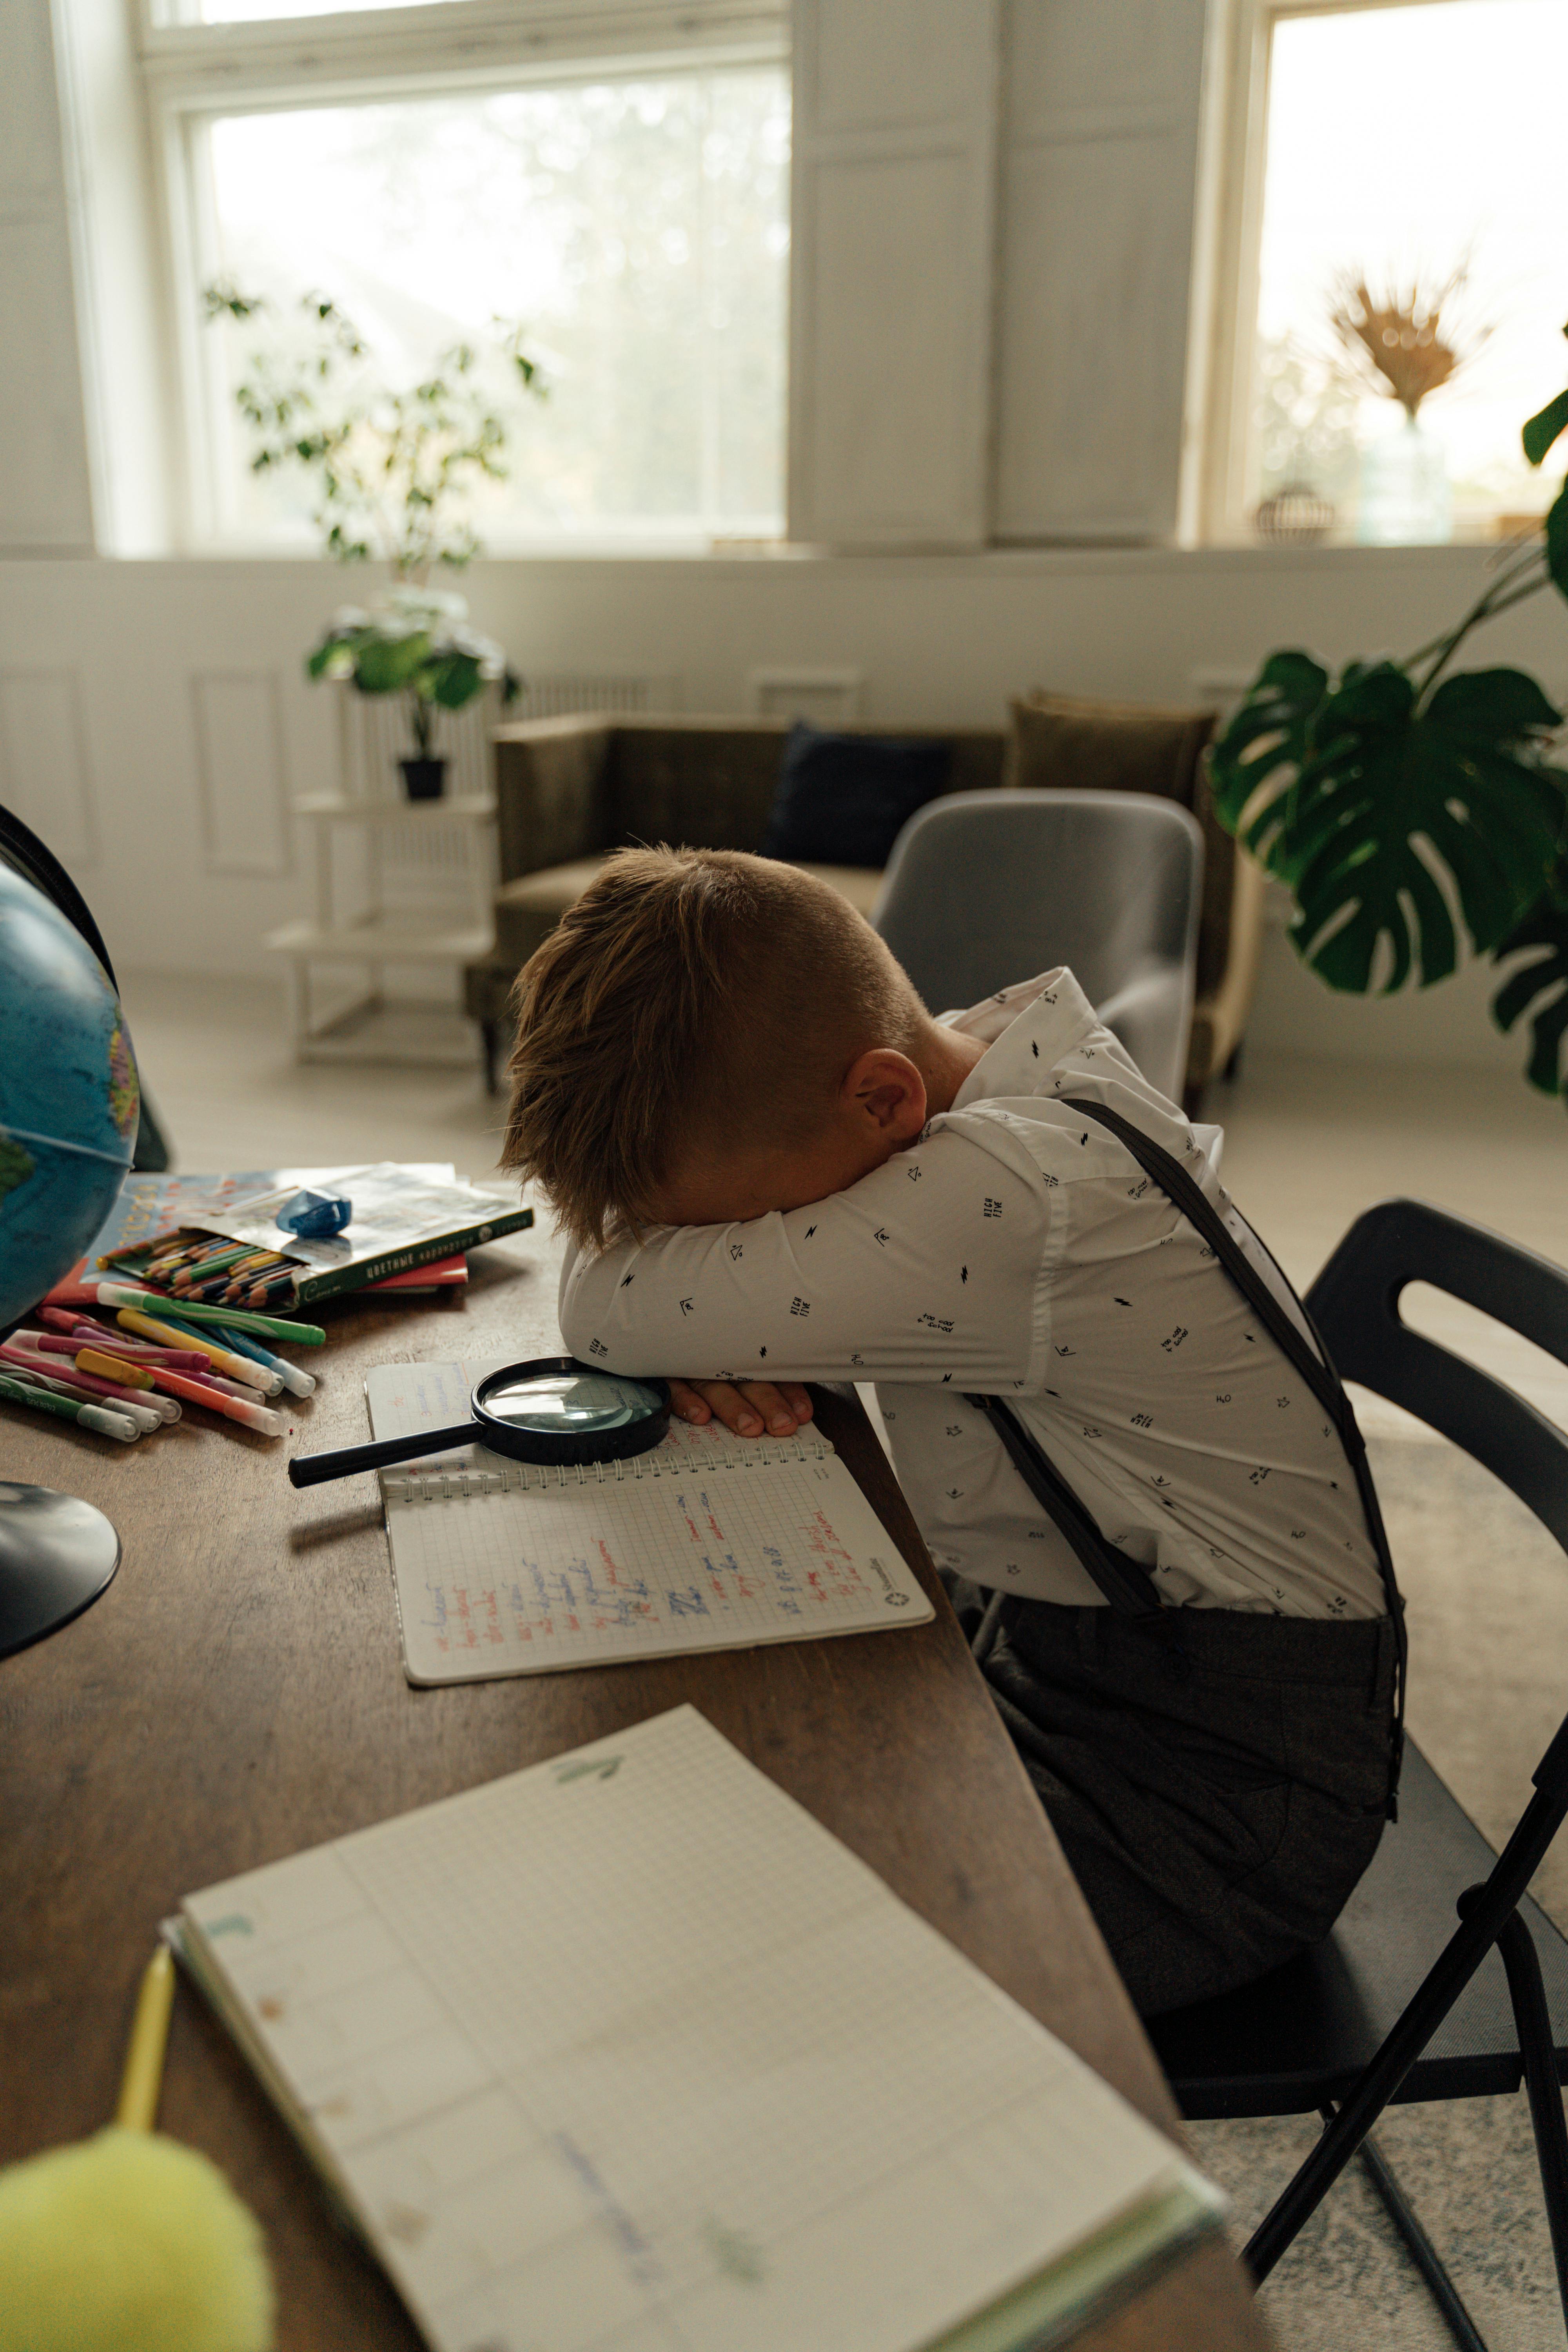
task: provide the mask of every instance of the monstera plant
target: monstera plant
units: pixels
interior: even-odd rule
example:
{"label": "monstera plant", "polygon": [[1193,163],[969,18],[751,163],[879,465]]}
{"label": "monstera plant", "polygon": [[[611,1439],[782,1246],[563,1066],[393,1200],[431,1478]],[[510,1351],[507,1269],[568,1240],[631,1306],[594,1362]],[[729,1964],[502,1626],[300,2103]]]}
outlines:
{"label": "monstera plant", "polygon": [[[1507,969],[1491,1010],[1504,1031],[1530,1016],[1529,1080],[1547,1093],[1568,1095],[1568,770],[1553,759],[1553,737],[1563,717],[1531,677],[1512,667],[1454,671],[1453,657],[1477,626],[1548,587],[1568,597],[1568,481],[1534,536],[1512,551],[1456,627],[1401,660],[1352,661],[1336,678],[1304,651],[1271,655],[1213,751],[1210,781],[1219,819],[1294,896],[1290,939],[1302,958],[1332,988],[1366,994],[1434,983],[1455,971],[1461,945]],[[1538,467],[1568,426],[1568,389],[1523,426],[1524,455]]]}

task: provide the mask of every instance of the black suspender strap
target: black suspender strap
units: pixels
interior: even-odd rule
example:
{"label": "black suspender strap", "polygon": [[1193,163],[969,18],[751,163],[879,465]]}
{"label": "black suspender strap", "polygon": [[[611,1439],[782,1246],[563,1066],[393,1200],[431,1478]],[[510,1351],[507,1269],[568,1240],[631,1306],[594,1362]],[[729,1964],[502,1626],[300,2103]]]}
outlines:
{"label": "black suspender strap", "polygon": [[1149,1621],[1152,1630],[1169,1632],[1171,1620],[1147,1571],[1111,1544],[1045,1453],[1005,1404],[994,1396],[969,1395],[965,1401],[984,1413],[1014,1464],[1104,1596],[1120,1612]]}
{"label": "black suspender strap", "polygon": [[[1353,1475],[1381,1575],[1395,1651],[1396,1698],[1389,1803],[1392,1819],[1402,1759],[1408,1646],[1402,1601],[1362,1435],[1348,1397],[1300,1299],[1310,1341],[1281,1305],[1191,1175],[1175,1159],[1124,1117],[1094,1100],[1060,1097],[1064,1108],[1090,1118],[1109,1130],[1196,1229],[1218,1263],[1320,1403],[1341,1440]],[[1152,1577],[1113,1546],[1002,1399],[973,1395],[967,1402],[986,1413],[1012,1460],[1108,1601],[1121,1611],[1151,1620],[1167,1618]]]}

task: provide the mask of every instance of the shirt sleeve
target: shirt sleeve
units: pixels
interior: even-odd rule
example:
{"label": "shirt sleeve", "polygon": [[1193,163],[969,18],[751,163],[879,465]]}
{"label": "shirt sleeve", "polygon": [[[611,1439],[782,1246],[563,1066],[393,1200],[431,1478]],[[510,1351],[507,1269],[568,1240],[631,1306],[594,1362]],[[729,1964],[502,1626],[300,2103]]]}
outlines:
{"label": "shirt sleeve", "polygon": [[1049,1195],[1025,1152],[988,1121],[952,1114],[858,1183],[810,1207],[733,1224],[660,1228],[594,1256],[570,1255],[562,1273],[560,1327],[574,1355],[621,1373],[700,1378],[821,1380],[883,1377],[967,1386],[1032,1386],[1043,1345],[1042,1273],[1050,1225]]}

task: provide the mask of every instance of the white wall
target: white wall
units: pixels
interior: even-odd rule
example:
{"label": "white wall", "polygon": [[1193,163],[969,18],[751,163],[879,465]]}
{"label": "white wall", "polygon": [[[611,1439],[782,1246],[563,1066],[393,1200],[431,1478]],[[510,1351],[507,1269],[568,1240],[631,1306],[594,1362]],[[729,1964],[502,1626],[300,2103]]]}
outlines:
{"label": "white wall", "polygon": [[[1274,646],[1301,644],[1331,660],[1413,647],[1461,611],[1481,578],[1481,550],[1017,551],[980,555],[492,562],[475,567],[468,587],[477,621],[500,636],[522,671],[642,671],[673,677],[685,709],[742,709],[748,670],[763,665],[846,665],[865,672],[867,717],[895,726],[1004,722],[1007,695],[1036,686],[1148,698],[1189,698],[1194,672],[1247,673]],[[357,583],[324,563],[37,560],[0,563],[0,792],[78,870],[115,955],[130,969],[262,974],[261,932],[307,908],[306,881],[284,813],[289,797],[335,782],[333,690],[306,685],[300,659],[321,623]],[[1516,1043],[1489,1037],[1479,1005],[1485,991],[1464,982],[1388,1003],[1331,997],[1273,938],[1253,1043],[1263,1049],[1520,1065]],[[1568,612],[1543,596],[1472,644],[1476,663],[1520,662],[1561,698],[1568,691]],[[213,677],[255,681],[239,698],[264,713],[275,687],[279,728],[216,752],[198,724],[198,698]],[[226,870],[253,798],[258,863],[276,841],[289,870],[245,876]]]}
{"label": "white wall", "polygon": [[[1079,530],[1110,539],[1168,535],[1175,509],[1205,0],[798,0],[795,452],[802,537],[945,541]],[[118,960],[129,969],[263,975],[262,933],[309,908],[291,799],[337,783],[333,696],[303,681],[300,658],[336,604],[369,586],[316,562],[64,557],[90,541],[127,558],[157,543],[174,419],[159,375],[147,159],[131,76],[126,0],[14,0],[0,8],[0,792],[80,876]],[[1034,687],[1189,700],[1195,675],[1247,676],[1273,646],[1303,644],[1332,661],[1414,646],[1464,609],[1482,569],[1479,551],[1123,548],[489,562],[470,575],[473,611],[526,672],[639,671],[674,679],[686,709],[741,709],[752,668],[815,665],[864,672],[866,715],[894,727],[1005,720],[1007,694]],[[1520,1050],[1484,1024],[1485,973],[1392,1004],[1331,997],[1271,935],[1253,1040],[1256,1049],[1519,1065]],[[1510,616],[1472,656],[1528,665],[1561,699],[1568,687],[1568,616],[1554,598]],[[919,214],[864,197],[883,166],[957,210],[945,280]],[[952,379],[923,362],[924,336],[957,354]],[[58,68],[72,140],[62,145],[51,85]],[[944,488],[924,480],[934,450],[948,467]]]}
{"label": "white wall", "polygon": [[47,0],[9,0],[0,11],[0,549],[22,551],[87,551],[94,542],[89,441],[74,283],[77,271],[59,110],[56,38]]}

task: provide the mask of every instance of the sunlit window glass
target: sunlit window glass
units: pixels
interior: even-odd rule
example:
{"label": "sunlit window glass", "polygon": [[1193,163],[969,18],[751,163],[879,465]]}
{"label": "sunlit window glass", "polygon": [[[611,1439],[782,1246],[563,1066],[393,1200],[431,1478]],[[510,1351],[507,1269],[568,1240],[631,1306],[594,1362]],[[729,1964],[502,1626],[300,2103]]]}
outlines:
{"label": "sunlit window glass", "polygon": [[370,9],[429,5],[429,0],[202,0],[195,9],[185,11],[169,7],[163,12],[166,21],[178,21],[181,15],[191,14],[206,23],[248,22],[363,12]]}
{"label": "sunlit window glass", "polygon": [[1568,6],[1563,0],[1435,0],[1433,5],[1374,7],[1281,18],[1272,34],[1248,499],[1265,530],[1280,500],[1297,521],[1315,511],[1325,531],[1362,541],[1417,541],[1499,530],[1547,503],[1547,485],[1523,464],[1520,424],[1562,385],[1568,362],[1568,239],[1564,236],[1561,92],[1568,82]]}
{"label": "sunlit window glass", "polygon": [[[516,401],[507,481],[486,486],[474,520],[490,545],[520,536],[690,530],[722,536],[772,535],[782,527],[789,103],[785,69],[752,67],[227,117],[210,126],[210,181],[220,276],[284,315],[302,293],[319,289],[342,307],[388,374],[412,384],[443,350],[516,322],[549,387],[542,403]],[[276,535],[301,529],[309,499],[300,480],[251,476],[231,397],[258,331],[249,323],[224,327],[214,393],[224,524],[242,535]]]}

